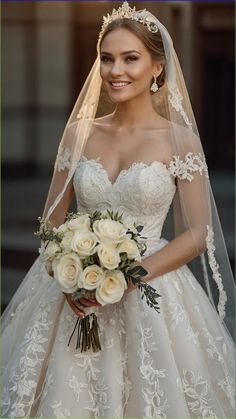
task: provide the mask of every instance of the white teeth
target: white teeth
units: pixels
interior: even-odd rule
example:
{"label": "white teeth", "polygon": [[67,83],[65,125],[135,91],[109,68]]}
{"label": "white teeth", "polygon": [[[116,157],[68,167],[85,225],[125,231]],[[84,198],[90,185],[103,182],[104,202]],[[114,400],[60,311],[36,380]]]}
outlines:
{"label": "white teeth", "polygon": [[111,82],[112,86],[117,87],[123,87],[128,85],[130,83],[128,82]]}

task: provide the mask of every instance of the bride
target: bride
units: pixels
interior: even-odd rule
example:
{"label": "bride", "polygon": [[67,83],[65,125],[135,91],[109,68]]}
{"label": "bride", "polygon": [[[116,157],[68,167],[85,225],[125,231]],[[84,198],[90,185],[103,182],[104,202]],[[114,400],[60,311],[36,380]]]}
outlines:
{"label": "bride", "polygon": [[[56,227],[63,223],[75,193],[78,210],[82,212],[111,209],[122,212],[127,221],[145,226],[142,233],[147,239],[147,249],[141,264],[148,272],[145,278],[160,294],[160,314],[156,313],[141,299],[139,290],[130,285],[119,303],[102,306],[95,300],[80,298],[83,307],[75,305],[69,294],[64,295],[45,269],[42,250],[4,313],[2,321],[3,363],[2,417],[101,418],[109,417],[164,418],[234,418],[234,349],[232,336],[233,302],[233,280],[210,186],[207,166],[180,66],[167,30],[152,14],[145,10],[137,11],[126,2],[104,19],[98,42],[98,55],[65,128],[56,159],[54,173],[43,215]],[[85,316],[86,307],[95,307],[100,330],[101,351],[82,353],[75,349],[74,339],[67,345],[75,319]],[[161,236],[167,215],[172,217],[174,229],[169,241]],[[186,264],[195,259],[194,274]]]}

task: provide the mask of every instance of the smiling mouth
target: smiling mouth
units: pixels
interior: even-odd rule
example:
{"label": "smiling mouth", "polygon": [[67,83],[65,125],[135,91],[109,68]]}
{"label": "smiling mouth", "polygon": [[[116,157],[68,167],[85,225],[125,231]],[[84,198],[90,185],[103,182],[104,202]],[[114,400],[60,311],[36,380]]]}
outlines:
{"label": "smiling mouth", "polygon": [[123,82],[109,82],[109,83],[112,87],[114,89],[118,90],[122,89],[127,86],[131,84],[131,82],[125,82],[121,81]]}

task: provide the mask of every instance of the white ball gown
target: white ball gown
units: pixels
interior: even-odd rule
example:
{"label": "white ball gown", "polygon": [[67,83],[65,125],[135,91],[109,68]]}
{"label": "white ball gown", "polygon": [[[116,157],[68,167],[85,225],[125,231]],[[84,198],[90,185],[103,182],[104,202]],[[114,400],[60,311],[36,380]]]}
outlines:
{"label": "white ball gown", "polygon": [[[234,417],[234,350],[233,341],[223,325],[200,284],[186,265],[149,282],[160,295],[161,314],[148,306],[137,289],[128,294],[118,303],[99,308],[97,312],[102,350],[96,353],[90,351],[82,353],[75,349],[75,335],[69,348],[67,344],[77,317],[69,306],[55,281],[49,277],[39,256],[14,296],[6,312],[2,339],[3,377],[3,406],[2,417],[75,418],[223,418]],[[162,228],[176,190],[175,180],[164,163],[156,161],[151,164],[135,163],[128,169],[121,172],[113,185],[100,161],[81,157],[74,176],[74,186],[79,210],[83,211],[108,208],[118,210],[145,227],[141,235],[148,237],[145,257],[155,252],[168,242],[161,236]]]}

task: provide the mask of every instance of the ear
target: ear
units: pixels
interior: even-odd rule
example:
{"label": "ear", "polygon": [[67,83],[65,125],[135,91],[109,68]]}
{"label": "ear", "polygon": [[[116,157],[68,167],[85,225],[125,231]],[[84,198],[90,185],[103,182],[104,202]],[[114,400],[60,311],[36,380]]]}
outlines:
{"label": "ear", "polygon": [[163,63],[156,61],[153,66],[153,75],[157,77],[160,75],[163,69]]}

